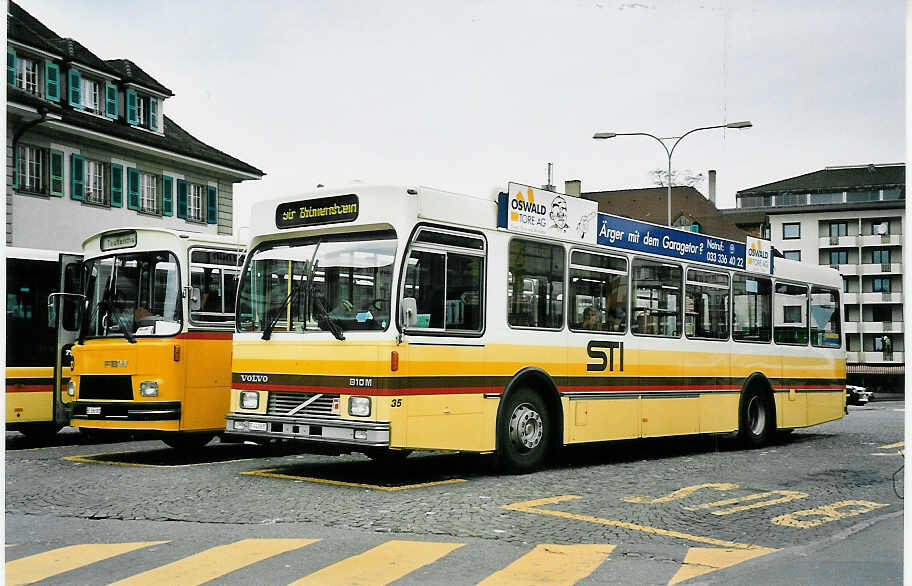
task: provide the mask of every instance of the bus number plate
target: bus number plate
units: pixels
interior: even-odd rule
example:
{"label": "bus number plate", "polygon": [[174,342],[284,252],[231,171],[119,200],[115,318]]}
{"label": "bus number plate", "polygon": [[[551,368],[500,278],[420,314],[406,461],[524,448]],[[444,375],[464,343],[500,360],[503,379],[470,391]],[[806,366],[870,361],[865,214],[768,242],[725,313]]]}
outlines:
{"label": "bus number plate", "polygon": [[99,406],[87,406],[86,411],[87,415],[101,415],[101,407]]}
{"label": "bus number plate", "polygon": [[267,431],[267,422],[250,422],[249,427],[250,431]]}

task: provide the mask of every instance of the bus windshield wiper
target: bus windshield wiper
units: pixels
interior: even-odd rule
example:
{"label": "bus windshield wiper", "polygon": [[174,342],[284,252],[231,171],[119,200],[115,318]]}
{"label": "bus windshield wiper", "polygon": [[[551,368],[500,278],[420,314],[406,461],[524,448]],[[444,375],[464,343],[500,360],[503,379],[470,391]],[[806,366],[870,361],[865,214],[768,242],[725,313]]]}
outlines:
{"label": "bus windshield wiper", "polygon": [[[277,309],[269,324],[264,329],[261,339],[264,340],[270,340],[272,332],[280,318],[283,310],[299,293],[304,283],[307,279],[307,273],[305,273],[298,282],[294,284],[291,290]],[[293,263],[292,265],[292,269],[288,277],[293,280]]]}
{"label": "bus windshield wiper", "polygon": [[124,321],[123,316],[115,310],[117,309],[111,301],[103,299],[100,303],[99,306],[103,305],[107,307],[109,312],[117,322],[120,328],[122,333],[129,343],[133,344],[137,342]]}
{"label": "bus windshield wiper", "polygon": [[317,321],[317,325],[322,328],[330,331],[337,340],[345,340],[342,328],[326,310],[321,298],[317,297],[314,297],[314,316]]}

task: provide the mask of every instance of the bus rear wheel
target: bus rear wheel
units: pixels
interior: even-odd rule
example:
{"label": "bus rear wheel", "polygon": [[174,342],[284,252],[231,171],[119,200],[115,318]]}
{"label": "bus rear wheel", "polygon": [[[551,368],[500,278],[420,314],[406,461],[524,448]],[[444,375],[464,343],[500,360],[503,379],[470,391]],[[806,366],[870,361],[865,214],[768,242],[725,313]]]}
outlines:
{"label": "bus rear wheel", "polygon": [[542,397],[529,388],[522,388],[510,394],[498,422],[497,435],[497,448],[498,462],[501,468],[510,473],[523,473],[531,471],[541,466],[548,454],[549,447],[552,443],[552,425],[551,416]]}
{"label": "bus rear wheel", "polygon": [[738,438],[743,445],[748,448],[754,448],[766,445],[772,437],[775,431],[775,413],[766,394],[762,393],[755,389],[749,389],[742,398],[739,417],[739,429]]}
{"label": "bus rear wheel", "polygon": [[192,451],[200,449],[210,442],[215,436],[215,434],[204,433],[202,434],[195,433],[191,434],[180,434],[169,437],[161,438],[165,444],[174,449],[184,451]]}

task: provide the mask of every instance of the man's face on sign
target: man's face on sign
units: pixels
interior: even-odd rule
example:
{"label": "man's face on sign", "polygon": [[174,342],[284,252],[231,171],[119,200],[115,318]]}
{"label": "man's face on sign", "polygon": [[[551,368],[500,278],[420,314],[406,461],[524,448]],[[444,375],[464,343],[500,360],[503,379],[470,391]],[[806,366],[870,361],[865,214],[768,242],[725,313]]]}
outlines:
{"label": "man's face on sign", "polygon": [[556,224],[563,225],[566,223],[567,211],[566,201],[560,197],[553,199],[551,214],[552,218]]}

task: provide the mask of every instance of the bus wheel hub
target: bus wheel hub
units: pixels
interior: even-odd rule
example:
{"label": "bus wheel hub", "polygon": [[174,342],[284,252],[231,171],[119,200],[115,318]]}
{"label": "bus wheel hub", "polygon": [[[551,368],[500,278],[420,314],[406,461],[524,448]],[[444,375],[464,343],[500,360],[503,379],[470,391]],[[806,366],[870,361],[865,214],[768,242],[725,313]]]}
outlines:
{"label": "bus wheel hub", "polygon": [[537,447],[541,441],[543,433],[543,425],[541,417],[538,412],[533,409],[531,405],[526,403],[518,406],[514,411],[511,418],[509,432],[511,442],[522,449],[527,450],[531,450]]}

